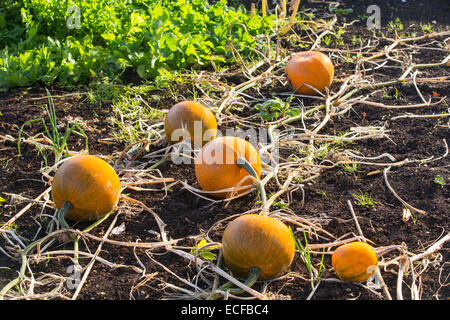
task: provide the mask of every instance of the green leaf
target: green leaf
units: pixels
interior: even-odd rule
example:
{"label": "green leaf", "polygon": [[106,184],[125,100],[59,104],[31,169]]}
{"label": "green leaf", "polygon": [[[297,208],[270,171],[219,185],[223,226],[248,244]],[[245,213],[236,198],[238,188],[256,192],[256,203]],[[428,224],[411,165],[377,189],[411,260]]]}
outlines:
{"label": "green leaf", "polygon": [[176,51],[177,51],[178,47],[177,46],[177,41],[175,36],[171,33],[166,33],[163,37],[162,39],[163,45],[167,46],[168,49],[173,52]]}
{"label": "green leaf", "polygon": [[144,65],[139,65],[137,68],[137,72],[139,76],[143,79],[145,79],[147,75],[146,68],[146,66]]}
{"label": "green leaf", "polygon": [[114,41],[116,38],[115,34],[109,33],[105,33],[101,35],[103,39],[110,41]]}
{"label": "green leaf", "polygon": [[216,254],[212,252],[211,251],[211,250],[220,248],[216,245],[211,245],[207,247],[200,249],[198,249],[204,246],[209,244],[208,243],[205,239],[202,239],[195,247],[191,249],[190,253],[194,255],[196,254],[204,259],[209,260],[215,260],[216,258]]}

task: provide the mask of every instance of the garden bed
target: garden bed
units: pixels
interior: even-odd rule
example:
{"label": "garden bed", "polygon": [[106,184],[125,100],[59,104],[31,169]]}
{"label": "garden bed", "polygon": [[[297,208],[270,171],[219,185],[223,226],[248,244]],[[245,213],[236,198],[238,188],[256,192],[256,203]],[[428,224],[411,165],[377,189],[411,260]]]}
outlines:
{"label": "garden bed", "polygon": [[[284,120],[280,117],[264,122],[256,105],[277,97],[286,102],[292,92],[282,67],[291,53],[312,48],[328,54],[335,65],[335,80],[331,88],[331,96],[343,89],[341,97],[357,88],[349,98],[333,105],[333,113],[319,133],[330,140],[313,139],[312,154],[305,153],[310,139],[305,135],[321,123],[325,115],[323,107],[303,119],[279,125],[280,130],[297,134],[292,138],[286,134],[281,141],[278,180],[270,179],[265,187],[269,198],[286,187],[270,208],[271,215],[285,221],[292,229],[297,239],[303,239],[302,227],[307,228],[308,244],[325,244],[361,236],[357,226],[374,247],[397,245],[403,246],[383,256],[381,272],[386,287],[370,288],[364,285],[337,281],[331,266],[332,246],[312,250],[312,265],[318,269],[323,256],[324,272],[318,286],[313,292],[305,263],[297,253],[287,273],[274,281],[256,283],[252,288],[272,299],[353,299],[374,300],[394,298],[448,299],[448,241],[439,249],[417,261],[402,277],[402,289],[399,289],[398,274],[401,260],[424,252],[449,232],[448,212],[450,208],[448,148],[449,112],[449,13],[447,1],[380,2],[381,30],[366,30],[367,7],[378,1],[343,1],[339,8],[353,10],[345,13],[330,13],[328,4],[302,1],[300,15],[306,22],[297,24],[277,42],[279,46],[249,77],[240,64],[224,70],[211,70],[184,75],[164,89],[149,88],[132,74],[129,81],[139,82],[125,93],[123,86],[116,86],[121,95],[114,96],[114,86],[107,82],[70,90],[55,86],[48,87],[54,102],[60,130],[70,121],[79,123],[87,137],[89,153],[101,156],[114,166],[124,186],[133,181],[147,182],[139,186],[150,191],[127,187],[116,211],[89,233],[105,240],[83,237],[80,243],[80,263],[87,277],[79,292],[68,287],[73,253],[30,255],[27,277],[6,294],[5,299],[77,298],[81,300],[104,299],[194,299],[198,293],[187,282],[208,292],[216,274],[209,269],[200,270],[196,264],[166,248],[150,249],[114,244],[107,240],[131,244],[164,240],[159,218],[169,239],[179,239],[178,250],[189,253],[201,239],[219,243],[224,229],[231,219],[246,212],[257,212],[262,206],[257,192],[226,202],[214,202],[196,196],[189,187],[198,188],[193,165],[167,162],[158,166],[156,170],[144,172],[160,158],[147,157],[167,147],[164,142],[148,132],[139,133],[148,146],[141,154],[134,153],[144,144],[131,145],[124,137],[124,126],[134,127],[132,120],[121,123],[116,101],[124,99],[155,112],[155,117],[142,119],[145,128],[162,121],[165,112],[178,101],[195,97],[215,109],[223,105],[221,112],[216,114],[220,129],[251,126],[261,129]],[[44,236],[54,210],[49,192],[49,177],[54,176],[54,157],[50,153],[46,164],[37,149],[36,139],[43,138],[42,122],[26,123],[19,155],[17,145],[20,128],[27,121],[47,116],[40,107],[48,101],[44,86],[38,85],[28,88],[15,88],[0,94],[0,157],[2,169],[0,176],[0,196],[5,199],[0,208],[0,221],[2,225],[17,217],[8,227],[24,241],[32,241]],[[18,257],[21,247],[10,233],[0,241],[0,289],[17,277],[22,262]],[[322,105],[324,100],[294,96],[289,108],[307,111]],[[84,152],[86,139],[73,134],[67,143],[71,152]],[[73,250],[73,242],[58,238],[47,251]],[[228,90],[248,80],[253,85],[233,97]],[[297,170],[301,179],[285,183],[292,170]],[[122,225],[126,228],[121,234],[110,234],[111,229]],[[86,268],[96,254],[103,259]],[[314,166],[308,166],[307,156],[312,156]],[[81,230],[86,224],[77,224],[72,227]]]}

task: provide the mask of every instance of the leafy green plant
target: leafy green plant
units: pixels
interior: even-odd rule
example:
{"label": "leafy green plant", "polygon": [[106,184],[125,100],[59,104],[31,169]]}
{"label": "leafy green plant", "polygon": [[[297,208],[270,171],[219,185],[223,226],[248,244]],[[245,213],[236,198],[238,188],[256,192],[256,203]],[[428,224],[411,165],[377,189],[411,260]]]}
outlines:
{"label": "leafy green plant", "polygon": [[401,18],[396,17],[394,20],[389,22],[388,25],[388,31],[402,31],[404,28],[403,24],[400,19]]}
{"label": "leafy green plant", "polygon": [[439,175],[438,175],[434,178],[433,182],[441,186],[442,186],[446,185],[445,181],[443,177]]}
{"label": "leafy green plant", "polygon": [[362,43],[363,39],[360,37],[356,35],[353,35],[351,41],[353,45],[358,45],[356,44]]}
{"label": "leafy green plant", "polygon": [[353,60],[350,54],[351,53],[348,53],[344,54],[341,58],[342,63],[345,64],[349,64],[353,63]]}
{"label": "leafy green plant", "polygon": [[399,90],[396,88],[394,88],[395,90],[394,96],[395,100],[398,100],[399,96]]}
{"label": "leafy green plant", "polygon": [[[23,0],[21,1],[2,1],[2,9],[0,13],[0,86],[8,87],[23,86],[38,83],[49,85],[55,83],[68,86],[84,83],[106,76],[112,79],[120,80],[120,75],[129,69],[142,78],[162,82],[170,80],[178,72],[191,68],[198,69],[213,64],[218,66],[234,63],[233,47],[243,59],[249,59],[257,54],[255,49],[261,46],[258,36],[268,33],[274,26],[275,16],[267,16],[251,15],[242,8],[236,9],[228,6],[226,0],[212,2],[207,0],[63,0]],[[80,15],[80,24],[75,28],[69,27],[68,22],[72,16],[68,9],[73,6],[79,9]]]}
{"label": "leafy green plant", "polygon": [[197,255],[206,260],[216,260],[216,254],[212,252],[211,251],[218,248],[218,246],[216,245],[212,245],[209,243],[204,239],[203,239],[197,243],[196,246],[191,249],[190,253],[193,255]]}
{"label": "leafy green plant", "polygon": [[326,192],[324,191],[317,191],[315,192],[325,198],[328,198]]}
{"label": "leafy green plant", "polygon": [[56,116],[56,112],[52,97],[48,89],[46,89],[48,101],[43,107],[48,117],[49,126],[44,118],[33,119],[25,122],[19,130],[17,147],[18,149],[18,153],[21,154],[21,148],[20,150],[22,132],[29,136],[23,129],[25,125],[37,122],[42,122],[44,129],[44,137],[50,142],[51,146],[44,146],[40,144],[35,144],[43,158],[46,166],[48,156],[45,150],[49,149],[55,154],[55,163],[59,162],[64,157],[69,156],[69,151],[67,142],[72,133],[85,138],[86,143],[85,148],[87,151],[88,147],[88,138],[78,123],[67,122],[65,133],[61,134],[58,129],[58,125]]}
{"label": "leafy green plant", "polygon": [[290,108],[290,102],[293,98],[292,96],[285,102],[277,97],[273,99],[270,99],[262,103],[255,105],[255,109],[259,111],[262,118],[266,121],[270,121],[285,117],[286,116],[292,117],[300,115],[300,109]]}
{"label": "leafy green plant", "polygon": [[323,37],[322,36],[322,40],[325,45],[328,46],[330,45],[332,40],[332,36],[331,35],[327,35]]}
{"label": "leafy green plant", "polygon": [[330,151],[336,150],[340,147],[339,146],[338,144],[330,143],[324,143],[319,147],[317,152],[316,154],[316,158],[321,159],[325,157]]}
{"label": "leafy green plant", "polygon": [[334,34],[336,38],[336,43],[341,46],[345,45],[343,36],[345,33],[345,29],[343,28],[338,28],[338,29]]}
{"label": "leafy green plant", "polygon": [[378,204],[378,203],[374,201],[370,194],[366,193],[363,193],[359,195],[357,194],[353,194],[352,192],[352,195],[355,200],[357,205],[362,206],[374,206]]}
{"label": "leafy green plant", "polygon": [[343,163],[341,166],[342,169],[345,174],[350,175],[354,175],[357,171],[358,173],[357,167],[358,169],[358,165],[357,161],[354,161],[350,163]]}
{"label": "leafy green plant", "polygon": [[435,30],[434,26],[430,23],[426,23],[426,24],[421,23],[420,25],[421,29],[424,33],[431,33],[435,31]]}
{"label": "leafy green plant", "polygon": [[288,204],[281,200],[281,201],[274,202],[272,205],[277,207],[281,209],[286,209],[288,206]]}

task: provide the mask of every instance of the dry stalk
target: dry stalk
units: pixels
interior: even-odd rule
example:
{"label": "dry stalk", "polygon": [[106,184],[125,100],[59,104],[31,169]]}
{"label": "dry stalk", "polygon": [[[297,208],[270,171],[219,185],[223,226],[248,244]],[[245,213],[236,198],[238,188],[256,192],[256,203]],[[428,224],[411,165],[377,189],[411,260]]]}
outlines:
{"label": "dry stalk", "polygon": [[31,202],[27,205],[20,211],[10,219],[4,224],[0,228],[0,233],[3,232],[13,223],[24,214],[27,210],[31,208],[33,204],[38,202],[40,199],[44,197],[50,192],[51,188],[52,187],[49,187],[37,197],[35,198],[33,202]]}
{"label": "dry stalk", "polygon": [[[199,293],[205,293],[205,290],[204,290],[183,278],[178,275],[174,272],[161,263],[154,259],[150,253],[146,252],[146,255],[155,263],[161,267],[167,272],[172,275],[176,277],[177,279],[195,289],[195,293],[191,291],[184,291],[186,292],[190,294],[191,294],[191,298],[193,297],[197,297]],[[169,286],[168,283],[167,286]]]}
{"label": "dry stalk", "polygon": [[32,259],[34,263],[39,263],[40,261],[49,259],[52,255],[56,255],[58,260],[65,257],[69,259],[74,258],[70,255],[77,255],[84,256],[89,258],[94,259],[98,262],[103,264],[113,269],[118,269],[122,268],[126,269],[130,269],[138,273],[142,273],[141,269],[134,266],[118,264],[107,260],[94,254],[88,252],[71,250],[56,250],[52,251],[46,251],[45,256],[37,254],[34,255],[30,255],[30,259]]}
{"label": "dry stalk", "polygon": [[213,264],[209,262],[207,262],[195,257],[192,255],[183,251],[175,249],[169,249],[168,250],[197,264],[201,267],[206,264],[210,269],[226,279],[231,282],[238,287],[255,297],[262,300],[267,300],[266,296],[251,288],[247,286],[240,281],[236,279],[220,268]]}
{"label": "dry stalk", "polygon": [[440,104],[441,102],[445,100],[445,97],[439,100],[439,101],[432,103],[429,101],[420,104],[404,105],[386,105],[382,103],[372,102],[373,101],[362,100],[355,103],[364,104],[377,107],[387,109],[404,109],[417,108],[428,107]]}
{"label": "dry stalk", "polygon": [[416,212],[422,214],[426,214],[426,212],[422,210],[416,208],[410,205],[399,196],[391,186],[387,179],[387,172],[390,170],[391,166],[389,166],[383,170],[383,173],[386,185],[393,194],[405,207],[414,212]]}
{"label": "dry stalk", "polygon": [[109,227],[105,233],[103,237],[103,241],[99,244],[95,253],[91,260],[87,266],[82,278],[80,282],[76,288],[75,292],[72,297],[71,300],[76,300],[81,290],[89,275],[96,260],[95,257],[96,257],[100,254],[104,241],[106,241],[109,235],[117,221],[119,214],[116,214],[114,218]]}

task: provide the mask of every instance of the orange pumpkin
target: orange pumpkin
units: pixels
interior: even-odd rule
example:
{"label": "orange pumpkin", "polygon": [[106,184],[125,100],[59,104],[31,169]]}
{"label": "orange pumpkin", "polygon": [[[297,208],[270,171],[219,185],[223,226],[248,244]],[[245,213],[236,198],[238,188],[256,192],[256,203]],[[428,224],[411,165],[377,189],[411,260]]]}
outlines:
{"label": "orange pumpkin", "polygon": [[51,192],[53,200],[57,208],[61,209],[64,203],[70,202],[72,208],[64,213],[64,217],[76,221],[90,221],[98,219],[104,216],[112,210],[117,204],[119,197],[121,188],[119,179],[113,168],[105,161],[93,155],[79,155],[71,158],[62,164],[58,169],[52,182]]}
{"label": "orange pumpkin", "polygon": [[247,214],[239,217],[231,222],[224,231],[222,240],[223,256],[226,264],[234,276],[244,279],[249,277],[251,269],[257,267],[261,272],[258,279],[263,280],[273,279],[286,271],[292,262],[295,252],[295,243],[288,227],[282,222],[270,217],[254,214]]}
{"label": "orange pumpkin", "polygon": [[174,105],[167,114],[164,121],[165,134],[168,142],[172,144],[180,142],[183,140],[191,141],[194,146],[199,148],[216,137],[217,131],[217,124],[216,119],[212,111],[205,106],[195,101],[184,101]]}
{"label": "orange pumpkin", "polygon": [[340,280],[354,282],[361,282],[366,280],[375,273],[378,262],[377,256],[372,246],[364,242],[352,242],[339,247],[332,253],[332,267]]}
{"label": "orange pumpkin", "polygon": [[320,52],[314,51],[307,51],[305,52],[297,53],[290,59],[286,65],[286,73],[290,81],[292,86],[297,93],[305,95],[317,95],[318,93],[308,86],[313,87],[319,91],[324,92],[326,87],[330,88],[334,75],[334,67],[332,62],[328,56]]}
{"label": "orange pumpkin", "polygon": [[[237,187],[239,182],[250,174],[247,170],[238,164],[238,159],[241,158],[247,160],[254,170],[258,178],[261,176],[261,163],[259,155],[256,149],[247,141],[238,137],[224,136],[215,139],[204,145],[195,159],[195,171],[196,177],[202,189],[206,191],[218,191],[224,189],[233,188]],[[238,194],[245,192],[254,184],[254,180],[250,178],[240,184],[238,188],[247,186],[247,188],[227,192],[211,193],[211,195],[221,198],[226,198],[234,191]]]}

